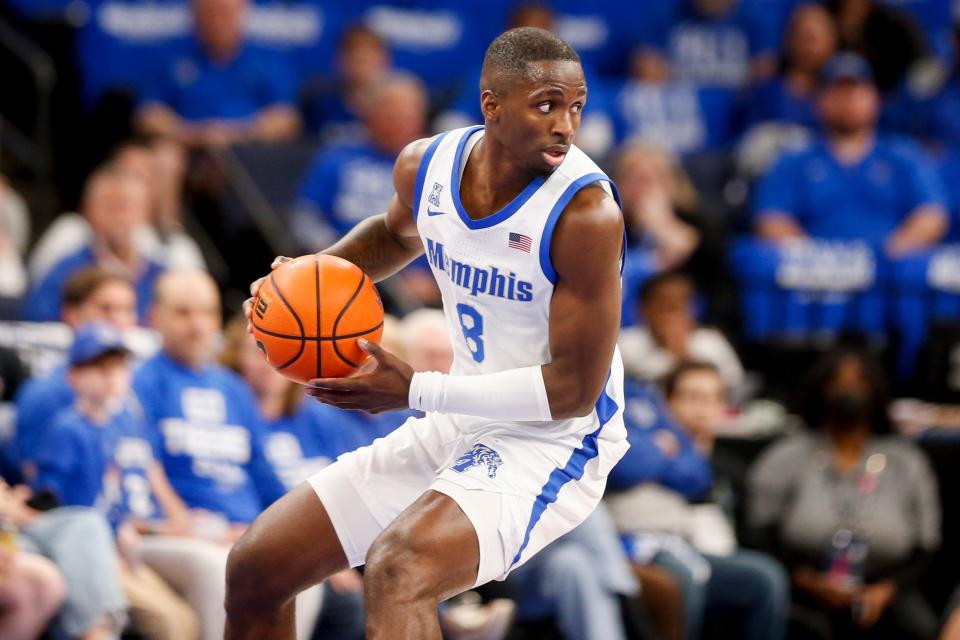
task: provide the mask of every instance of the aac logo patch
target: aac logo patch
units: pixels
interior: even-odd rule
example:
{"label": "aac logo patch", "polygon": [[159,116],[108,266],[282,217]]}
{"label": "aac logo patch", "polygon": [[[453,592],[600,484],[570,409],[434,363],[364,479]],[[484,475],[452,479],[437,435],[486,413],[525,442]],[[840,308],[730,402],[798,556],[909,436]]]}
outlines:
{"label": "aac logo patch", "polygon": [[459,473],[463,473],[473,467],[485,467],[488,477],[492,479],[496,477],[497,470],[503,463],[502,459],[496,451],[486,445],[480,444],[476,444],[467,452],[460,456],[450,468]]}

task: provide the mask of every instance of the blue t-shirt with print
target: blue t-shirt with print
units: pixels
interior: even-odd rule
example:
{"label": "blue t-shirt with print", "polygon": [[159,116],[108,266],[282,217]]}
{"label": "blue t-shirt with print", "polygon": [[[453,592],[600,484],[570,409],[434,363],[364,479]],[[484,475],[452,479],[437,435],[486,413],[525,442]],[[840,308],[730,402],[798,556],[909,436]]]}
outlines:
{"label": "blue t-shirt with print", "polygon": [[728,89],[741,89],[749,83],[751,62],[758,55],[774,53],[778,40],[778,34],[772,32],[751,4],[738,4],[724,16],[705,17],[692,6],[692,0],[681,0],[677,2],[662,3],[644,23],[638,37],[640,45],[658,50],[666,57],[671,69],[672,79]]}
{"label": "blue t-shirt with print", "polygon": [[368,143],[354,143],[334,146],[319,152],[306,173],[300,189],[300,203],[321,218],[340,235],[344,235],[358,223],[373,214],[386,210],[394,194],[393,169],[395,158],[376,149]]}
{"label": "blue t-shirt with print", "polygon": [[221,514],[234,523],[248,523],[286,491],[265,456],[266,431],[250,388],[238,375],[214,363],[193,369],[174,361],[162,352],[144,363],[134,375],[134,388],[143,408],[148,426],[155,432],[161,460],[171,484],[188,506]]}
{"label": "blue t-shirt with print", "polygon": [[792,216],[808,234],[816,238],[839,240],[861,239],[879,244],[916,208],[923,205],[945,206],[946,200],[943,187],[935,169],[914,144],[906,140],[879,138],[863,160],[851,165],[841,164],[823,139],[804,150],[784,155],[758,185],[754,207],[756,220],[775,210]]}
{"label": "blue t-shirt with print", "polygon": [[344,411],[320,403],[305,397],[292,413],[267,422],[266,455],[277,474],[287,489],[291,489],[331,463],[340,455],[349,450],[349,436],[344,429],[344,423],[349,420]]}

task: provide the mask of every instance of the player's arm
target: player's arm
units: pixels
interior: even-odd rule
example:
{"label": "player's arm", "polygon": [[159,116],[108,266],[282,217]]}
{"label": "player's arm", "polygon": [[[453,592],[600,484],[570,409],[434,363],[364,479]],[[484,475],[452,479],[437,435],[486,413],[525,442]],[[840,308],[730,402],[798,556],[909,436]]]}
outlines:
{"label": "player's arm", "polygon": [[542,374],[553,420],[585,415],[591,412],[605,385],[619,332],[621,303],[620,268],[624,234],[623,217],[615,201],[600,187],[590,187],[580,191],[564,211],[555,229],[551,247],[551,257],[557,277],[550,309],[550,349],[553,360],[542,368]]}
{"label": "player's arm", "polygon": [[460,376],[429,372],[413,373],[409,366],[377,345],[361,342],[361,346],[372,355],[376,368],[365,368],[361,375],[340,379],[313,379],[307,392],[325,403],[344,408],[376,412],[409,407],[426,411],[470,415],[512,421],[550,421],[586,415],[592,411],[607,379],[620,323],[619,261],[622,252],[623,222],[619,208],[603,190],[588,187],[576,195],[562,215],[554,233],[551,255],[558,278],[551,303],[550,341],[552,358],[551,363],[480,375]]}

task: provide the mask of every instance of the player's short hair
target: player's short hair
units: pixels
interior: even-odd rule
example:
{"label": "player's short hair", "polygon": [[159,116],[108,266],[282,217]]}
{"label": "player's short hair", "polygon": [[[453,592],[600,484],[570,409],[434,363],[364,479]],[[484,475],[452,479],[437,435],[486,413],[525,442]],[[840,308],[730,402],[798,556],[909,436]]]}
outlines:
{"label": "player's short hair", "polygon": [[706,372],[713,373],[723,381],[719,368],[714,364],[709,362],[697,360],[685,360],[676,365],[661,381],[661,386],[663,391],[664,397],[668,399],[673,396],[682,378],[689,373],[696,372]]}
{"label": "player's short hair", "polygon": [[80,270],[73,274],[65,283],[62,295],[62,302],[64,307],[70,308],[82,305],[99,289],[107,283],[118,282],[133,288],[132,282],[120,273],[95,267],[88,267]]}
{"label": "player's short hair", "polygon": [[503,81],[528,75],[530,63],[554,61],[570,61],[580,63],[580,57],[570,45],[554,34],[543,29],[532,27],[520,27],[505,31],[492,42],[485,53],[481,75],[481,90],[488,89],[498,90],[502,85]]}

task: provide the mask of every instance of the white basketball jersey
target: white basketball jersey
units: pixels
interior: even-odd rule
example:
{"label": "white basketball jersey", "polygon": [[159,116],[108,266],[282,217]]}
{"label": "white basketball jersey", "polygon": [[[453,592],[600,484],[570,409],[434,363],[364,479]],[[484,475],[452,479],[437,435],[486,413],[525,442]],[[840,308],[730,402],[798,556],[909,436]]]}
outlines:
{"label": "white basketball jersey", "polygon": [[[556,276],[550,257],[550,246],[554,228],[565,207],[580,189],[599,182],[612,194],[611,180],[579,149],[572,145],[562,164],[547,178],[535,178],[516,198],[499,211],[475,221],[465,211],[460,198],[460,180],[470,152],[485,133],[481,125],[452,131],[436,136],[425,154],[416,177],[414,213],[426,256],[440,288],[454,354],[453,375],[476,375],[549,363],[552,359],[549,344],[550,307]],[[579,433],[589,434],[604,427],[604,438],[626,438],[620,417],[624,405],[622,363],[616,350],[605,389],[593,414],[582,418],[514,425],[530,433],[551,436]],[[475,431],[492,425],[490,419],[459,415],[450,417],[462,431]]]}

